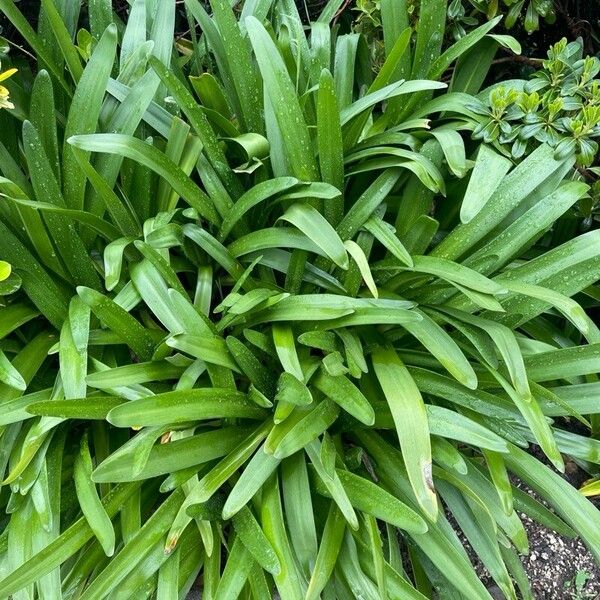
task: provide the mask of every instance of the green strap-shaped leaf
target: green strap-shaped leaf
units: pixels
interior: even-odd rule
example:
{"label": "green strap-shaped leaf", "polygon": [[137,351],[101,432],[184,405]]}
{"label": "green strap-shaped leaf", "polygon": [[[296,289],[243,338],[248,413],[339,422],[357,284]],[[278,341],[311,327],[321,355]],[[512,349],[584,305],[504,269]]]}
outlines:
{"label": "green strap-shaped leaf", "polygon": [[284,460],[281,464],[281,481],[283,500],[286,516],[286,521],[292,545],[303,574],[308,577],[310,573],[317,551],[317,538],[312,493],[306,462],[306,455],[301,451]]}
{"label": "green strap-shaped leaf", "polygon": [[442,54],[437,59],[433,64],[429,70],[428,77],[432,79],[437,80],[455,60],[463,54],[480,40],[501,21],[501,15],[495,18],[471,31],[451,46]]}
{"label": "green strap-shaped leaf", "polygon": [[440,145],[444,153],[445,158],[449,168],[453,174],[460,178],[464,177],[467,172],[467,167],[464,143],[462,138],[459,132],[449,128],[448,129],[438,128],[431,132]]}
{"label": "green strap-shaped leaf", "polygon": [[[530,246],[563,214],[580,199],[585,196],[588,190],[587,186],[581,182],[570,181],[564,183],[550,194],[545,194],[528,210],[487,243],[464,260],[464,265],[484,273],[491,273],[497,270]],[[519,274],[508,271],[498,276],[498,283],[502,283],[502,279],[507,279]],[[562,253],[558,248],[548,251],[549,257],[544,260]],[[524,265],[528,269],[534,268],[537,262],[535,258]],[[572,253],[571,258],[576,262],[576,254]],[[559,266],[555,262],[554,266],[555,270]]]}
{"label": "green strap-shaped leaf", "polygon": [[506,469],[502,455],[493,451],[485,451],[484,449],[483,453],[493,482],[497,491],[506,514],[510,514],[513,509],[512,487]]}
{"label": "green strap-shaped leaf", "polygon": [[249,38],[252,44],[264,83],[265,95],[269,97],[278,127],[283,135],[283,143],[291,175],[303,181],[314,181],[318,179],[316,162],[308,129],[296,93],[278,49],[261,23],[254,17],[248,17],[245,22]]}
{"label": "green strap-shaped leaf", "polygon": [[22,288],[38,309],[55,328],[60,328],[67,313],[69,297],[64,285],[57,281],[49,275],[29,251],[1,221],[0,224],[0,250],[3,256],[20,276],[22,280]]}
{"label": "green strap-shaped leaf", "polygon": [[[280,459],[285,458],[304,448],[309,443],[316,439],[332,425],[339,413],[338,406],[329,400],[321,402],[308,412],[295,411],[294,416],[298,414],[298,418],[289,417],[274,427],[271,433],[276,439],[273,450],[273,457]],[[267,444],[271,441],[267,438]]]}
{"label": "green strap-shaped leaf", "polygon": [[224,600],[239,597],[251,572],[254,559],[251,553],[244,544],[239,536],[234,542],[231,548],[214,597],[217,600]]}
{"label": "green strap-shaped leaf", "polygon": [[432,451],[432,455],[434,462],[448,470],[451,470],[460,474],[466,474],[467,470],[466,464],[462,455],[453,444],[442,438],[437,436],[432,436],[431,441]]}
{"label": "green strap-shaped leaf", "polygon": [[407,77],[409,68],[410,56],[410,43],[413,31],[408,25],[406,7],[400,3],[384,0],[381,4],[381,14],[386,58],[369,90],[374,91],[384,86]]}
{"label": "green strap-shaped leaf", "polygon": [[479,211],[468,223],[459,225],[433,250],[432,255],[438,257],[452,260],[461,256],[486,236],[503,221],[505,217],[541,184],[553,175],[557,170],[561,169],[565,161],[558,161],[554,159],[554,151],[548,145],[542,145],[533,152],[508,175],[496,189],[484,206]]}
{"label": "green strap-shaped leaf", "polygon": [[458,491],[442,481],[440,485],[442,495],[465,535],[500,588],[508,598],[516,598],[512,581],[502,558],[492,519],[477,505],[470,507]]}
{"label": "green strap-shaped leaf", "polygon": [[174,440],[166,444],[155,444],[151,449],[142,471],[136,474],[134,461],[131,454],[135,454],[136,443],[132,441],[124,445],[98,465],[92,475],[92,479],[99,483],[141,480],[168,474],[193,467],[197,467],[196,472],[200,469],[199,465],[224,457],[244,441],[245,437],[252,433],[252,428],[236,426],[212,431],[206,431],[190,437]]}
{"label": "green strap-shaped leaf", "polygon": [[74,469],[74,479],[78,500],[84,515],[94,533],[100,542],[107,556],[113,556],[115,545],[115,533],[110,519],[98,495],[95,485],[91,480],[92,464],[87,435],[84,435],[81,440],[80,451],[75,460]]}
{"label": "green strap-shaped leaf", "polygon": [[371,184],[346,213],[336,229],[340,238],[344,241],[352,238],[389,194],[400,177],[401,171],[393,168],[386,170]]}
{"label": "green strap-shaped leaf", "polygon": [[17,390],[22,391],[26,390],[27,385],[22,376],[9,360],[5,353],[0,349],[0,381],[6,385]]}
{"label": "green strap-shaped leaf", "polygon": [[348,107],[352,102],[355,84],[356,65],[360,36],[357,32],[351,32],[337,37],[335,45],[334,67],[333,71],[336,95],[340,110]]}
{"label": "green strap-shaped leaf", "polygon": [[260,504],[260,512],[262,528],[278,556],[281,567],[280,573],[274,577],[277,588],[282,598],[304,598],[306,591],[306,585],[300,573],[291,547],[282,509],[278,477],[272,475],[263,487],[263,492]]}
{"label": "green strap-shaped leaf", "polygon": [[[427,524],[419,514],[378,485],[364,478],[344,470],[336,469],[337,474],[353,506],[358,510],[362,511],[402,529],[412,534],[424,534],[427,530]],[[318,493],[327,496],[331,495],[324,484],[315,478],[315,486]]]}
{"label": "green strap-shaped leaf", "polygon": [[45,150],[46,155],[49,159],[55,176],[59,182],[61,177],[58,145],[57,128],[55,120],[55,110],[54,91],[51,78],[47,71],[41,70],[36,77],[32,88],[29,118],[38,132]]}
{"label": "green strap-shaped leaf", "polygon": [[137,221],[137,216],[132,213],[127,204],[123,202],[111,188],[106,181],[91,164],[88,159],[85,152],[74,146],[72,146],[72,152],[79,166],[89,180],[97,194],[102,200],[104,206],[110,215],[113,221],[124,235],[138,236],[140,232],[140,227]]}
{"label": "green strap-shaped leaf", "polygon": [[220,232],[219,239],[224,240],[234,227],[248,211],[262,202],[297,185],[300,181],[291,177],[281,177],[262,182],[253,187],[237,200],[228,213],[224,217]]}
{"label": "green strap-shaped leaf", "polygon": [[54,57],[42,40],[36,33],[26,17],[19,11],[13,0],[0,0],[0,10],[6,16],[19,32],[59,83],[69,96],[71,93],[70,88],[63,76],[63,67],[55,62]]}
{"label": "green strap-shaped leaf", "polygon": [[439,56],[443,41],[446,22],[445,16],[447,4],[447,0],[436,0],[423,4],[420,8],[419,17],[420,25],[414,51],[414,57],[411,78],[427,76],[432,65]]}
{"label": "green strap-shaped leaf", "polygon": [[336,470],[334,470],[332,474],[322,462],[321,457],[321,443],[317,440],[315,440],[305,446],[305,451],[310,459],[316,475],[326,490],[328,495],[333,499],[351,528],[357,530],[359,526],[358,519],[352,504]]}
{"label": "green strap-shaped leaf", "polygon": [[42,0],[41,4],[48,20],[54,36],[66,63],[68,69],[75,83],[78,83],[83,73],[83,69],[79,55],[63,19],[58,10],[54,0]]}
{"label": "green strap-shaped leaf", "polygon": [[394,256],[404,264],[409,267],[413,267],[415,263],[402,243],[396,235],[393,227],[388,224],[374,213],[363,225],[365,229],[372,235]]}
{"label": "green strap-shaped leaf", "polygon": [[78,287],[77,292],[82,301],[88,306],[96,316],[143,360],[149,360],[153,353],[155,343],[148,331],[133,317],[107,296],[86,287]]}
{"label": "green strap-shaped leaf", "polygon": [[184,315],[186,314],[176,310],[176,305],[170,300],[169,295],[168,287],[156,266],[147,259],[136,264],[130,269],[131,279],[138,293],[160,322],[173,334],[183,333],[187,328],[184,322]]}
{"label": "green strap-shaped leaf", "polygon": [[479,150],[472,174],[462,202],[460,216],[462,222],[467,223],[477,215],[497,188],[510,169],[512,165],[508,159],[493,151],[489,146],[482,144]]}
{"label": "green strap-shaped leaf", "polygon": [[537,382],[564,379],[569,379],[583,375],[594,374],[600,371],[600,344],[591,344],[584,346],[575,346],[532,355],[525,358],[525,366],[530,379]]}
{"label": "green strap-shaped leaf", "polygon": [[586,335],[590,333],[590,322],[583,308],[574,300],[556,291],[540,286],[530,284],[516,280],[508,280],[502,284],[505,288],[512,292],[545,301],[553,306],[559,311],[580,330],[582,334]]}
{"label": "green strap-shaped leaf", "polygon": [[236,89],[242,111],[241,117],[248,131],[263,133],[263,122],[261,118],[261,111],[262,107],[260,83],[252,61],[250,44],[240,31],[240,27],[228,2],[224,0],[211,0],[210,4],[213,10],[213,17],[221,35],[224,49],[233,82]]}
{"label": "green strap-shaped leaf", "polygon": [[269,228],[257,230],[237,239],[229,245],[228,250],[233,256],[237,258],[241,256],[259,252],[264,255],[264,251],[270,249],[275,249],[288,248],[310,252],[327,258],[328,257],[324,250],[303,232],[295,228],[279,227],[271,227]]}
{"label": "green strap-shaped leaf", "polygon": [[90,307],[83,302],[79,297],[75,296],[71,301],[69,308],[69,317],[63,325],[60,336],[59,349],[60,373],[66,399],[82,398],[86,396],[87,355],[90,318]]}
{"label": "green strap-shaped leaf", "polygon": [[462,384],[471,389],[477,389],[477,376],[472,366],[451,336],[424,313],[419,312],[424,319],[417,322],[407,322],[402,325],[425,346],[448,371]]}
{"label": "green strap-shaped leaf", "polygon": [[[50,225],[53,230],[53,237],[56,239],[61,239],[60,229],[56,228],[56,224],[61,222],[66,223],[65,230],[68,230],[68,220],[72,220],[85,225],[92,231],[99,234],[107,240],[111,241],[118,237],[119,233],[118,229],[113,226],[109,223],[93,214],[83,211],[69,209],[49,203],[15,198],[7,198],[10,200],[22,206],[26,206],[41,211],[46,214],[45,221],[50,221]],[[78,236],[74,237],[70,245],[79,256],[79,258],[88,271],[87,277],[89,282],[93,281],[91,273],[93,272],[90,267],[92,264],[88,259],[84,246]],[[75,272],[74,277],[82,277],[72,268],[76,265],[71,265],[71,271]],[[64,247],[59,253],[66,254]],[[72,229],[70,235],[76,236]],[[61,219],[55,217],[60,214]]]}
{"label": "green strap-shaped leaf", "polygon": [[68,143],[69,138],[74,135],[91,134],[97,130],[102,103],[106,90],[107,83],[114,63],[117,43],[117,30],[115,25],[111,24],[105,31],[83,73],[74,94],[65,126],[65,144],[63,150],[63,186],[67,207],[74,209],[83,209],[86,177],[81,171]]}
{"label": "green strap-shaped leaf", "polygon": [[278,467],[280,460],[271,455],[266,453],[263,446],[261,446],[246,466],[227,498],[222,513],[223,519],[230,519],[244,507],[262,486],[265,482]]}
{"label": "green strap-shaped leaf", "polygon": [[265,535],[260,525],[249,508],[245,507],[233,517],[233,526],[246,548],[252,555],[257,562],[267,571],[275,575],[279,574],[281,567],[279,560],[271,544]]}
{"label": "green strap-shaped leaf", "polygon": [[68,143],[83,150],[121,155],[137,161],[154,171],[170,183],[173,189],[205,218],[212,223],[218,222],[219,217],[209,197],[172,161],[163,153],[153,146],[129,135],[107,134],[74,135],[68,138]]}
{"label": "green strap-shaped leaf", "polygon": [[330,506],[321,541],[306,596],[306,600],[315,600],[319,598],[321,593],[327,584],[334,569],[337,561],[345,530],[346,524],[345,519],[336,504],[333,501]]}
{"label": "green strap-shaped leaf", "polygon": [[234,371],[239,371],[238,366],[231,356],[223,339],[216,336],[207,337],[184,334],[178,334],[167,339],[166,342],[168,346],[189,354],[206,362],[228,368]]}
{"label": "green strap-shaped leaf", "polygon": [[135,50],[146,42],[146,0],[134,0],[128,15],[127,25],[125,29],[121,43],[120,63],[123,67],[126,63]]}
{"label": "green strap-shaped leaf", "polygon": [[45,399],[42,401],[35,401],[34,397],[26,407],[26,411],[31,415],[54,417],[62,419],[105,420],[108,414],[111,409],[124,403],[125,399],[109,396],[92,396],[85,398],[75,398],[67,400],[63,399]]}
{"label": "green strap-shaped leaf", "polygon": [[286,297],[273,306],[262,311],[259,316],[260,321],[296,321],[301,314],[303,320],[316,321],[322,321],[332,319],[341,327],[347,325],[342,317],[349,317],[355,314],[359,316],[365,315],[365,321],[376,313],[381,313],[381,323],[388,322],[402,322],[406,319],[414,323],[421,322],[422,318],[416,311],[410,310],[414,305],[410,302],[399,300],[353,298],[331,294],[320,294],[316,295],[298,295]]}
{"label": "green strap-shaped leaf", "polygon": [[[320,75],[317,102],[317,142],[319,157],[319,163],[322,179],[342,192],[344,187],[343,174],[343,147],[340,118],[333,78],[329,71],[323,70]],[[324,208],[324,214],[333,227],[337,226],[343,215],[343,198],[339,198],[325,203]]]}
{"label": "green strap-shaped leaf", "polygon": [[[313,403],[313,397],[308,387],[292,373],[286,371],[281,374],[277,383],[277,388],[275,398],[275,403],[284,403],[287,405],[294,405],[305,406]],[[275,348],[281,348],[278,344]],[[278,422],[277,417],[274,422]]]}
{"label": "green strap-shaped leaf", "polygon": [[338,236],[335,230],[321,214],[314,208],[307,204],[294,204],[286,210],[280,218],[292,224],[300,230],[320,248],[324,254],[342,269],[347,269],[349,265],[348,256],[344,245]]}
{"label": "green strap-shaped leaf", "polygon": [[518,394],[527,402],[531,399],[531,392],[523,357],[516,337],[512,330],[503,325],[497,324],[487,319],[466,313],[462,314],[452,309],[446,309],[445,312],[467,323],[479,328],[491,338],[497,350],[504,361],[514,387]]}
{"label": "green strap-shaped leaf", "polygon": [[528,402],[523,400],[521,396],[515,392],[512,386],[498,373],[492,370],[488,370],[500,384],[504,390],[515,404],[525,419],[535,439],[546,455],[558,470],[564,472],[564,461],[558,447],[554,433],[535,398],[533,398]]}
{"label": "green strap-shaped leaf", "polygon": [[319,373],[313,381],[314,385],[322,392],[342,407],[347,412],[366,425],[370,426],[374,423],[375,415],[372,407],[368,400],[362,393],[345,375],[333,376],[322,370]]}
{"label": "green strap-shaped leaf", "polygon": [[431,475],[432,461],[427,415],[422,397],[410,374],[394,350],[390,348],[380,348],[372,356],[374,369],[392,413],[409,478],[418,502],[431,519],[435,520],[438,508]]}
{"label": "green strap-shaped leaf", "polygon": [[395,96],[423,90],[431,90],[444,88],[447,86],[441,82],[422,80],[415,80],[406,82],[400,80],[368,94],[343,109],[340,113],[340,118],[343,127],[363,112],[368,110],[378,103],[389,99]]}
{"label": "green strap-shaped leaf", "polygon": [[[49,212],[44,215],[44,220],[56,245],[58,253],[62,258],[73,282],[95,288],[99,287],[98,277],[87,251],[72,222],[53,212]],[[50,163],[44,152],[41,140],[38,133],[29,121],[24,121],[23,128],[24,152],[26,157],[33,189],[37,199],[46,198],[49,204],[59,210],[65,208],[65,203]],[[16,202],[27,202],[23,199],[15,199]]]}
{"label": "green strap-shaped leaf", "polygon": [[468,444],[472,444],[484,449],[501,453],[507,452],[507,444],[505,440],[482,425],[473,420],[454,411],[439,406],[431,405],[427,405],[426,408],[429,426],[431,434],[459,441]]}
{"label": "green strap-shaped leaf", "polygon": [[192,390],[176,390],[137,400],[118,406],[109,413],[108,420],[117,427],[130,427],[160,425],[210,419],[230,417],[257,419],[265,416],[265,411],[249,401],[243,393],[228,389],[210,388],[196,388]]}
{"label": "green strap-shaped leaf", "polygon": [[224,483],[234,474],[241,465],[249,459],[252,454],[267,435],[272,425],[266,422],[248,436],[224,458],[218,463],[205,475],[200,479],[197,498],[199,502],[206,502],[218,489]]}
{"label": "green strap-shaped leaf", "polygon": [[335,17],[344,1],[342,0],[328,0],[320,14],[318,18],[318,22],[330,24],[328,23]]}
{"label": "green strap-shaped leaf", "polygon": [[[151,58],[149,62],[178,102],[200,139],[210,163],[226,186],[230,194],[234,197],[240,196],[242,192],[241,187],[229,165],[215,133],[204,112],[196,102],[191,94],[172,72],[159,61]],[[229,201],[225,205],[217,206],[222,214],[231,206]]]}
{"label": "green strap-shaped leaf", "polygon": [[501,294],[507,291],[499,284],[487,278],[475,271],[452,261],[437,258],[429,256],[413,256],[414,265],[413,270],[419,272],[427,273],[459,284],[463,286],[485,294]]}
{"label": "green strap-shaped leaf", "polygon": [[[473,571],[469,558],[452,529],[441,515],[437,524],[429,523],[429,529],[426,535],[410,535],[419,548],[445,576],[444,585],[451,586],[473,600],[483,598],[490,600],[490,596],[477,574]],[[357,433],[357,438],[377,463],[377,474],[394,495],[403,498],[409,498],[411,494],[411,489],[402,464],[402,454],[387,443],[373,431],[362,431]]]}
{"label": "green strap-shaped leaf", "polygon": [[351,255],[359,270],[362,278],[374,298],[378,298],[379,294],[369,266],[368,259],[360,245],[352,240],[348,240],[344,242],[344,246],[350,255]]}
{"label": "green strap-shaped leaf", "polygon": [[110,0],[91,0],[89,8],[89,15],[91,32],[93,36],[99,39],[104,31],[112,22],[112,5]]}
{"label": "green strap-shaped leaf", "polygon": [[565,480],[525,451],[511,445],[510,454],[505,457],[507,467],[536,491],[552,505],[560,516],[576,530],[597,560],[600,560],[600,518],[597,511],[591,503]]}
{"label": "green strap-shaped leaf", "polygon": [[120,385],[131,385],[155,381],[160,381],[172,379],[177,379],[185,370],[184,366],[165,361],[151,361],[143,363],[131,364],[113,368],[107,370],[89,374],[86,379],[87,385],[100,389],[104,389],[116,387]]}

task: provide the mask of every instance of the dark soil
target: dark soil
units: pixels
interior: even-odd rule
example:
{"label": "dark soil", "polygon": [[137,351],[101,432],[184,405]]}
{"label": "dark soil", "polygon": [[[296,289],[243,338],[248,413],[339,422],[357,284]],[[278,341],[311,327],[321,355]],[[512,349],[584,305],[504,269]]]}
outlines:
{"label": "dark soil", "polygon": [[[536,600],[600,600],[600,569],[591,553],[579,538],[573,539],[566,538],[540,525],[521,512],[520,516],[528,535],[530,550],[529,554],[520,558],[526,572]],[[462,536],[461,538],[481,579],[495,599],[502,600],[504,597]],[[531,495],[536,496],[533,492],[527,490]]]}
{"label": "dark soil", "polygon": [[[529,577],[536,598],[547,600],[571,599],[576,600],[595,600],[600,598],[600,567],[589,550],[580,539],[567,539],[534,522],[525,515],[521,515],[529,536],[530,554],[523,562]],[[561,476],[578,489],[589,476],[567,457],[565,457],[565,473]],[[537,458],[546,462],[541,450],[536,447],[531,451]],[[577,427],[577,423],[565,424],[566,428]],[[598,501],[594,499],[594,504],[598,505]],[[535,496],[534,492],[526,491]]]}
{"label": "dark soil", "polygon": [[[520,558],[526,572],[536,600],[600,600],[600,567],[589,550],[579,538],[572,539],[562,536],[530,519],[527,515],[519,513],[528,535],[530,550],[529,554]],[[462,535],[462,540],[481,579],[488,588],[493,597],[502,600],[503,596]],[[565,473],[561,476],[578,489],[588,477],[576,464],[565,457]],[[548,464],[540,449],[534,445],[530,452],[543,463]],[[548,507],[546,503],[519,481],[515,480],[515,484]],[[593,502],[598,506],[598,500]]]}
{"label": "dark soil", "polygon": [[579,539],[570,540],[562,537],[552,531],[542,527],[525,516],[521,515],[529,536],[530,548],[530,555],[521,559],[526,570],[536,599],[552,600],[573,599],[594,599],[600,597],[600,570],[593,557],[589,551]]}

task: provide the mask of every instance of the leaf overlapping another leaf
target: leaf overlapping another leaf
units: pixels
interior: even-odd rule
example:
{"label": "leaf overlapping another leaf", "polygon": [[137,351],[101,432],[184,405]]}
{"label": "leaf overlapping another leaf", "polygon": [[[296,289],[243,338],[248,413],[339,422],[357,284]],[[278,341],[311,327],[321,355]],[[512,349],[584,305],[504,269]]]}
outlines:
{"label": "leaf overlapping another leaf", "polygon": [[[245,0],[239,13],[223,0],[211,0],[212,15],[196,0],[185,0],[191,38],[172,45],[175,1],[135,0],[125,24],[101,1],[89,2],[91,57],[70,41],[78,17],[54,0],[43,1],[40,33],[28,25],[12,0],[0,0],[0,6],[48,70],[33,75],[30,109],[11,114],[0,147],[0,459],[2,509],[7,513],[0,535],[0,597],[75,598],[184,597],[198,578],[208,598],[303,598],[396,597],[423,600],[431,584],[449,597],[490,598],[449,520],[462,531],[506,598],[515,598],[519,553],[529,546],[520,513],[569,535],[579,535],[598,556],[600,521],[596,507],[525,449],[535,442],[558,470],[568,455],[596,476],[600,453],[596,439],[568,431],[568,417],[597,433],[600,332],[590,316],[600,297],[599,237],[595,231],[553,244],[551,234],[588,190],[573,169],[574,159],[543,145],[516,165],[467,137],[467,93],[459,89],[448,95],[437,79],[456,60],[481,44],[496,22],[486,23],[442,54],[446,1],[423,2],[418,31],[411,33],[406,3],[381,0],[386,60],[375,78],[360,35],[329,26],[342,2],[329,0],[318,22],[305,29],[292,0]],[[513,486],[513,475],[529,484],[556,513]],[[54,48],[45,38],[45,22],[54,23]],[[414,572],[405,573],[402,555],[410,556]],[[459,60],[453,84],[465,80]],[[237,146],[247,149],[241,166]]]}

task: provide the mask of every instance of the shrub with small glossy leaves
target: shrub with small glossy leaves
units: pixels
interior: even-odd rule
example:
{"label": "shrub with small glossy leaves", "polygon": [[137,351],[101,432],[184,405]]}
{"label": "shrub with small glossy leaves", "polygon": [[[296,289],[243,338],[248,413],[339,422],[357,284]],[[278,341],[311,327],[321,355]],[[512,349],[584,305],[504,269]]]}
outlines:
{"label": "shrub with small glossy leaves", "polygon": [[600,71],[600,59],[591,56],[583,57],[581,44],[577,42],[568,43],[564,38],[549,50],[547,59],[543,61],[542,68],[533,74],[529,81],[514,81],[505,85],[501,84],[492,88],[488,96],[467,105],[476,115],[477,124],[473,133],[474,137],[493,144],[498,148],[516,159],[521,159],[541,144],[547,144],[556,149],[557,156],[568,156],[575,153],[579,166],[590,166],[598,153],[598,139],[600,135],[600,81],[596,77]]}

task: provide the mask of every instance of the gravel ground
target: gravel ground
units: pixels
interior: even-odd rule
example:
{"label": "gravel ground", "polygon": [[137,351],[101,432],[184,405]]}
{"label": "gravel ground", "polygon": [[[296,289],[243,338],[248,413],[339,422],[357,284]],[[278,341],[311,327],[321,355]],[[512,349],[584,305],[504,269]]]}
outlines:
{"label": "gravel ground", "polygon": [[[562,536],[540,525],[521,512],[520,516],[527,532],[530,546],[530,554],[521,558],[536,600],[600,600],[600,567],[591,553],[579,538],[571,539]],[[467,542],[463,540],[482,580],[488,587],[494,598],[503,599],[502,595],[485,569],[470,550]],[[563,477],[576,487],[580,486],[587,477],[572,461],[565,457],[566,469]],[[545,458],[536,447],[531,447],[532,453],[544,463]],[[538,500],[537,495],[516,480],[514,484],[526,491]]]}
{"label": "gravel ground", "polygon": [[[536,600],[600,600],[600,568],[589,551],[580,539],[571,539],[565,538],[531,520],[525,514],[520,514],[529,538],[530,554],[521,558]],[[462,539],[481,578],[494,599],[503,600],[504,597],[480,562],[475,558],[466,541]]]}
{"label": "gravel ground", "polygon": [[560,600],[564,599],[583,600],[592,600],[600,597],[600,570],[593,557],[589,551],[579,539],[570,540],[562,537],[552,531],[541,527],[524,516],[523,521],[528,532],[530,544],[530,554],[522,560],[532,586],[535,598],[542,600]]}
{"label": "gravel ground", "polygon": [[[531,551],[529,556],[523,558],[523,563],[528,574],[536,599],[545,600],[600,600],[600,567],[590,552],[580,539],[571,539],[565,538],[541,526],[522,515],[524,524],[528,533]],[[565,473],[561,476],[578,489],[588,477],[572,460],[565,456]],[[546,460],[538,448],[531,448],[539,460]],[[599,501],[594,499],[594,503],[598,507]]]}

